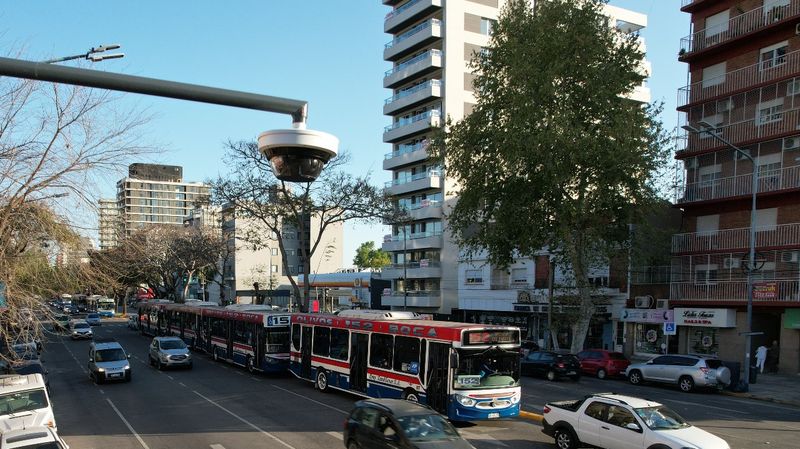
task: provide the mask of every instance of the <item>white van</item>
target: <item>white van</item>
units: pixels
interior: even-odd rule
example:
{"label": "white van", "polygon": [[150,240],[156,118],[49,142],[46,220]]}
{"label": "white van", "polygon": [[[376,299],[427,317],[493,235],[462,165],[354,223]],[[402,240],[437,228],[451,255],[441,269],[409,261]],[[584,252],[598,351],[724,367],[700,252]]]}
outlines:
{"label": "white van", "polygon": [[46,426],[57,430],[53,411],[43,378],[40,373],[25,375],[6,375],[0,376],[0,434],[12,430],[28,428],[34,426]]}

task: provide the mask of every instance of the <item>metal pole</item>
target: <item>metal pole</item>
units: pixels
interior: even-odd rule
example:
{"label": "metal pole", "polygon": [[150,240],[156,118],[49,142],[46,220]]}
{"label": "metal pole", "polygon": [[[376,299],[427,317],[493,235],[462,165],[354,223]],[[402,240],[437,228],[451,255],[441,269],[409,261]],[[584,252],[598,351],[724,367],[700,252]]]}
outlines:
{"label": "metal pole", "polygon": [[547,339],[545,343],[545,348],[550,349],[554,348],[552,343],[554,336],[552,322],[552,316],[554,280],[554,276],[555,272],[551,255],[548,255],[548,292],[547,333]]}
{"label": "metal pole", "polygon": [[307,102],[303,101],[185,83],[71,67],[0,57],[0,75],[34,80],[45,81],[127,92],[244,108],[291,115],[294,123],[305,123],[307,111]]}
{"label": "metal pole", "polygon": [[407,294],[408,290],[407,269],[407,232],[406,225],[404,222],[403,227],[403,239],[404,245],[403,264],[404,296],[403,311],[407,310]]}

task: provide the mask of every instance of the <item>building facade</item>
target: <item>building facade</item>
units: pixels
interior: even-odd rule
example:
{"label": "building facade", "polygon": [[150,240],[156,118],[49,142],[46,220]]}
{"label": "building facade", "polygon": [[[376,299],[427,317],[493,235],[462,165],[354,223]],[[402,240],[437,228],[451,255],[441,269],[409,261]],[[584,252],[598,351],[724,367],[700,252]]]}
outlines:
{"label": "building facade", "polygon": [[[688,132],[681,137],[677,158],[685,163],[685,181],[676,204],[684,211],[683,231],[672,238],[672,268],[669,299],[678,325],[678,351],[717,355],[723,359],[741,360],[745,342],[747,293],[747,266],[751,227],[755,227],[757,259],[755,268],[753,330],[764,334],[753,336],[753,347],[779,345],[779,370],[789,373],[800,372],[800,231],[800,127],[800,0],[683,0],[681,11],[691,14],[691,34],[681,40],[679,60],[688,64],[689,84],[679,90],[678,106],[682,124],[703,130],[713,126],[717,135],[745,151],[755,163],[710,134]],[[757,176],[756,223],[750,221],[753,175]]]}
{"label": "building facade", "polygon": [[99,244],[101,250],[112,248],[117,246],[120,235],[123,231],[120,213],[115,199],[100,199],[98,208],[99,216]]}
{"label": "building facade", "polygon": [[[384,18],[384,31],[393,37],[384,47],[383,58],[393,65],[383,76],[383,86],[393,91],[383,104],[383,113],[391,118],[391,124],[384,129],[383,141],[391,145],[391,151],[384,156],[383,169],[391,171],[391,181],[386,183],[386,192],[393,197],[396,207],[408,211],[408,219],[402,223],[393,223],[391,235],[385,236],[382,249],[390,253],[392,264],[382,271],[383,278],[393,283],[382,304],[427,313],[448,314],[454,308],[459,307],[459,248],[451,241],[443,212],[455,202],[456,185],[429,157],[427,147],[430,138],[447,116],[456,122],[469,114],[476,102],[473,92],[474,75],[467,66],[473,56],[489,43],[493,25],[503,4],[503,0],[382,0],[383,4],[393,8]],[[646,16],[606,5],[605,12],[612,20],[612,25],[627,33],[636,32],[646,25]],[[650,102],[649,90],[643,84],[630,94],[632,98],[644,102]],[[641,69],[649,73],[649,64]]]}

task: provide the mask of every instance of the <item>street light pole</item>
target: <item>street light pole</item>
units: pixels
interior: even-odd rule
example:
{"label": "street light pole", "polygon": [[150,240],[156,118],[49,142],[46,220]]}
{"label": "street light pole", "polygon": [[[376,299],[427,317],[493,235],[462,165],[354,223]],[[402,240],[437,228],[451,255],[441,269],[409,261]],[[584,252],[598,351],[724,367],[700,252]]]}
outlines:
{"label": "street light pole", "polygon": [[404,301],[403,310],[406,311],[407,309],[408,288],[407,271],[407,234],[406,223],[403,223],[403,240],[404,244],[403,263],[403,276],[404,284],[403,282],[404,290]]}
{"label": "street light pole", "polygon": [[119,49],[121,46],[117,44],[109,44],[91,48],[88,52],[81,54],[46,60],[41,62],[49,64],[78,59],[85,59],[94,62],[99,62],[108,59],[115,59],[124,57],[124,53],[106,54],[98,54],[110,50]]}
{"label": "street light pole", "polygon": [[744,372],[743,388],[745,392],[749,390],[751,360],[752,338],[753,280],[753,272],[755,269],[755,254],[756,220],[758,184],[758,168],[755,158],[748,153],[717,134],[717,128],[705,121],[698,122],[704,128],[700,130],[689,125],[682,126],[682,128],[691,133],[702,134],[706,134],[723,143],[750,161],[752,165],[752,190],[749,244],[749,260],[747,272],[747,326],[745,334],[745,341]]}

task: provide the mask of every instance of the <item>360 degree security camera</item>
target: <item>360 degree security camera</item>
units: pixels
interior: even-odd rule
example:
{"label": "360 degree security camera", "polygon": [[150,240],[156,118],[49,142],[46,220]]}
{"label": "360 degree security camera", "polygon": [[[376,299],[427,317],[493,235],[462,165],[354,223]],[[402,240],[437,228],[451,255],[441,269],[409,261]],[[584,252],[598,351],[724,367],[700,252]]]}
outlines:
{"label": "360 degree security camera", "polygon": [[325,164],[338,154],[339,139],[330,134],[318,131],[301,128],[266,131],[258,136],[258,149],[269,160],[275,175],[280,180],[292,182],[313,182],[320,174]]}

